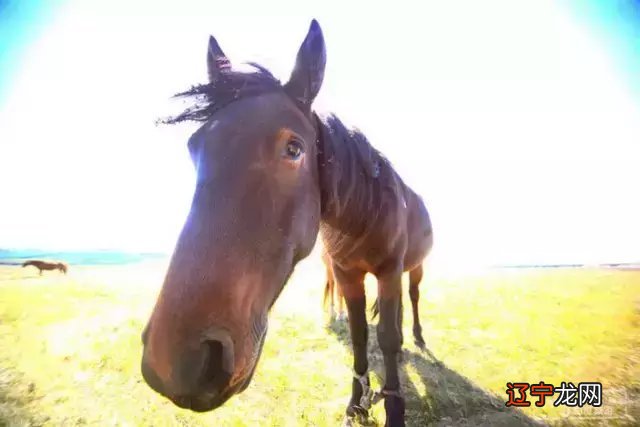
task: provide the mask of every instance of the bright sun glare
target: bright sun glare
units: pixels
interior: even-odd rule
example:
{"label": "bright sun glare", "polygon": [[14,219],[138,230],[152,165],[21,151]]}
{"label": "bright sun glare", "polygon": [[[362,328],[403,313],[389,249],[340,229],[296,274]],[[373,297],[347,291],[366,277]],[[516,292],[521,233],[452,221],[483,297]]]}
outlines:
{"label": "bright sun glare", "polygon": [[640,200],[637,196],[640,129],[639,104],[603,41],[557,2],[392,2],[393,6],[324,2],[312,8],[304,2],[274,1],[248,6],[240,2],[210,2],[168,5],[116,2],[102,4],[73,1],[62,6],[29,49],[4,98],[0,98],[0,177],[4,202],[0,211],[0,247],[109,248],[170,251],[188,210],[195,175],[186,150],[186,140],[196,125],[154,127],[154,119],[180,107],[168,100],[172,94],[204,80],[207,34],[213,33],[234,62],[254,59],[285,81],[311,18],[318,18],[327,40],[328,68],[316,108],[333,112],[362,130],[424,198],[432,214],[436,240],[432,262],[451,264],[614,262],[640,261]]}

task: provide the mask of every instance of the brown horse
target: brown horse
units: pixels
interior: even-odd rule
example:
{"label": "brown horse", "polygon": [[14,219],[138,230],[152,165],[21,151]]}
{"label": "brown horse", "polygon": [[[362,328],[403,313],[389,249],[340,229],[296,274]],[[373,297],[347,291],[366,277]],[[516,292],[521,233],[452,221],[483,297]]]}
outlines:
{"label": "brown horse", "polygon": [[68,270],[67,264],[60,262],[50,262],[38,260],[30,260],[23,263],[21,267],[33,266],[38,268],[40,276],[44,270],[58,270],[63,273],[66,274]]}
{"label": "brown horse", "polygon": [[266,337],[268,313],[286,283],[295,265],[310,253],[320,230],[330,260],[331,270],[346,300],[354,352],[354,378],[348,416],[366,410],[370,403],[367,352],[367,327],[363,279],[367,271],[377,276],[379,309],[378,340],[383,353],[386,373],[383,391],[388,426],[404,426],[404,399],[400,391],[398,356],[402,344],[399,325],[402,272],[417,270],[433,244],[430,219],[420,198],[404,184],[387,159],[372,147],[361,132],[348,128],[333,115],[321,118],[310,108],[323,82],[326,59],[324,37],[315,19],[299,50],[289,82],[282,84],[257,63],[252,72],[236,72],[214,38],[210,37],[207,58],[209,83],[195,86],[178,96],[194,98],[195,104],[180,115],[163,121],[170,124],[190,120],[203,122],[187,143],[196,171],[196,186],[190,211],[180,235],[161,290],[142,337],[144,347],[141,364],[142,375],[151,388],[172,400],[176,405],[196,411],[210,411],[247,388],[253,376]]}

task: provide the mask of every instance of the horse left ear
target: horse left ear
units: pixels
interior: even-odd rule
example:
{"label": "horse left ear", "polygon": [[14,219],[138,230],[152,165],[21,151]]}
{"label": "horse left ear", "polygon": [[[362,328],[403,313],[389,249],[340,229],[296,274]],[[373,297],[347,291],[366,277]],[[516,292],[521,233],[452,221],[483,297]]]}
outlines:
{"label": "horse left ear", "polygon": [[319,91],[323,81],[326,62],[326,54],[324,38],[320,27],[317,21],[313,18],[308,33],[301,46],[298,52],[294,69],[289,80],[284,86],[285,91],[305,109],[310,110],[312,103]]}
{"label": "horse left ear", "polygon": [[215,83],[222,72],[229,70],[231,66],[230,62],[220,47],[216,39],[210,34],[207,52],[207,63],[208,75],[210,83]]}

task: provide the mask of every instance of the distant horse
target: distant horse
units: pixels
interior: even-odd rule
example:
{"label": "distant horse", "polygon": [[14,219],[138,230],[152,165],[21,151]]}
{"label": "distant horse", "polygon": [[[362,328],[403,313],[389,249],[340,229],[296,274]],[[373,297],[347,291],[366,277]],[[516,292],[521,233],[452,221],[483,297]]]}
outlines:
{"label": "distant horse", "polygon": [[21,267],[33,266],[39,269],[39,274],[42,275],[42,270],[58,270],[63,273],[66,274],[68,270],[67,264],[60,262],[50,262],[38,260],[30,260],[23,263]]}
{"label": "distant horse", "polygon": [[[301,46],[289,81],[282,85],[269,71],[254,63],[252,72],[235,71],[215,39],[210,36],[207,59],[209,83],[195,86],[178,96],[192,98],[195,104],[181,114],[162,121],[169,124],[192,120],[203,123],[189,139],[188,149],[196,171],[196,183],[190,211],[177,242],[165,280],[142,337],[144,348],[141,363],[142,375],[149,386],[181,407],[197,411],[212,411],[249,386],[266,338],[268,314],[297,263],[310,254],[320,231],[336,281],[346,300],[354,355],[354,374],[347,416],[366,413],[373,395],[368,378],[366,305],[364,283],[365,273],[373,273],[378,279],[379,322],[377,332],[386,370],[384,387],[375,397],[384,398],[387,426],[403,426],[405,407],[399,379],[401,277],[404,271],[417,272],[432,246],[432,226],[422,199],[405,185],[388,160],[372,147],[362,132],[347,128],[336,116],[319,117],[311,107],[323,81],[326,59],[324,38],[318,23],[314,20]],[[381,61],[385,63],[389,52],[381,52]]]}

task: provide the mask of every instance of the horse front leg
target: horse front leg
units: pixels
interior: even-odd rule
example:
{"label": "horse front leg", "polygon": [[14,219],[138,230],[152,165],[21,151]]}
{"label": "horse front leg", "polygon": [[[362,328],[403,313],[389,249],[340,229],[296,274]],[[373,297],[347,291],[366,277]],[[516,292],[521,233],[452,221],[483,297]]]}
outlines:
{"label": "horse front leg", "polygon": [[346,271],[334,265],[335,278],[341,290],[346,302],[354,359],[353,367],[354,373],[352,380],[352,394],[346,410],[347,417],[352,418],[358,416],[367,418],[372,393],[370,387],[368,372],[367,346],[368,340],[368,326],[366,316],[366,298],[364,288],[364,277],[366,273],[360,270],[350,270]]}
{"label": "horse front leg", "polygon": [[385,427],[397,427],[404,426],[405,402],[401,392],[398,367],[398,362],[402,344],[401,324],[400,315],[402,290],[401,286],[402,266],[397,265],[378,276],[378,287],[379,321],[377,327],[377,334],[379,345],[383,354],[385,369],[385,383],[381,393],[384,398],[384,402],[386,416]]}

